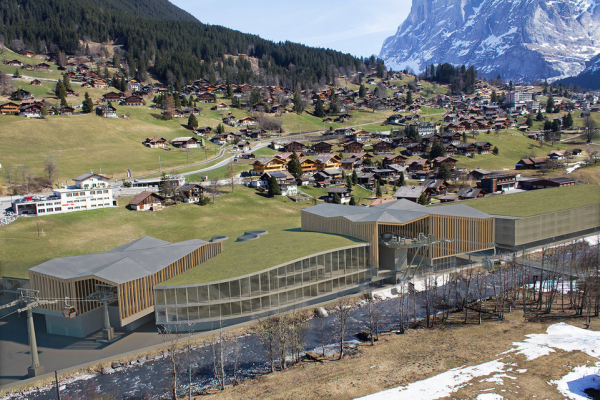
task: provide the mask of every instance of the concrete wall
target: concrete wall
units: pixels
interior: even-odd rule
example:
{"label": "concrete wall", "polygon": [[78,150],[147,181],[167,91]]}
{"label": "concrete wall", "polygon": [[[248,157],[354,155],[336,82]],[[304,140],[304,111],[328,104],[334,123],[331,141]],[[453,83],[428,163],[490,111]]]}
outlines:
{"label": "concrete wall", "polygon": [[[104,328],[104,324],[103,307],[99,307],[85,313],[72,318],[65,317],[59,312],[40,309],[34,309],[34,312],[45,315],[45,320],[47,333],[52,334],[74,337],[83,338]],[[111,326],[116,329],[122,328],[120,322],[118,308],[114,306],[109,306],[109,317]],[[124,330],[130,331],[129,327],[127,325]],[[138,325],[132,329],[148,321],[144,320],[145,321]],[[153,317],[152,313],[149,317]]]}
{"label": "concrete wall", "polygon": [[508,217],[499,216],[495,218],[495,235],[496,243],[501,247],[509,248],[520,247],[529,247],[557,241],[593,232],[600,229],[600,204],[522,218]]}

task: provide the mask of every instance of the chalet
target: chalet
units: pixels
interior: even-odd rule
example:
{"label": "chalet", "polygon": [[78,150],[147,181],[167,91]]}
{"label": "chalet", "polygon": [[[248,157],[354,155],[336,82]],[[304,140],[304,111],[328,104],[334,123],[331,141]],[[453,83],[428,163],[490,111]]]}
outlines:
{"label": "chalet", "polygon": [[434,159],[433,160],[433,168],[438,170],[440,166],[446,164],[451,170],[455,168],[457,160],[453,158],[446,156],[441,156]]}
{"label": "chalet", "polygon": [[[292,159],[294,152],[284,152],[274,155],[274,156],[286,162],[286,163],[290,161]],[[301,152],[297,152],[296,155],[300,158],[304,157],[306,155],[305,154]]]}
{"label": "chalet", "polygon": [[413,142],[411,140],[408,136],[402,135],[403,136],[398,136],[392,139],[393,144],[397,147],[405,147]]}
{"label": "chalet", "polygon": [[182,201],[188,203],[195,203],[199,201],[203,196],[204,190],[201,185],[195,184],[188,184],[178,187],[177,192]]}
{"label": "chalet", "polygon": [[341,160],[340,161],[340,168],[344,170],[352,170],[356,169],[360,166],[362,165],[362,160],[356,159],[358,158],[354,158],[350,157],[352,158],[345,158]]}
{"label": "chalet", "polygon": [[20,106],[17,104],[12,102],[8,102],[1,105],[0,106],[0,114],[13,114],[18,115]]}
{"label": "chalet", "polygon": [[371,172],[367,172],[369,173],[357,173],[357,183],[363,186],[368,188],[372,188],[374,186],[375,182],[375,174]]}
{"label": "chalet", "polygon": [[448,194],[438,196],[437,199],[438,200],[442,203],[458,201],[459,199],[459,195],[456,193],[446,193]]}
{"label": "chalet", "polygon": [[421,143],[427,146],[430,146],[434,143],[432,142],[438,141],[438,137],[433,134],[426,134],[428,135],[424,135],[419,138]]}
{"label": "chalet", "polygon": [[449,185],[445,180],[441,179],[425,179],[422,184],[426,189],[427,194],[430,196],[436,196],[442,194],[446,194]]}
{"label": "chalet", "polygon": [[118,116],[117,115],[116,108],[114,108],[110,103],[106,103],[108,104],[96,106],[96,115],[103,117],[117,118]]}
{"label": "chalet", "polygon": [[201,134],[207,134],[212,132],[212,128],[208,126],[200,126],[202,127],[198,127],[195,131],[195,133],[200,135]]}
{"label": "chalet", "polygon": [[230,106],[225,103],[218,103],[212,107],[211,106],[211,110],[221,111],[225,111],[230,109]]}
{"label": "chalet", "polygon": [[486,193],[483,189],[479,188],[462,188],[457,192],[459,201],[460,200],[466,200],[484,197]]}
{"label": "chalet", "polygon": [[10,66],[15,66],[22,67],[23,65],[23,63],[21,61],[17,60],[11,60],[6,62],[6,64]]}
{"label": "chalet", "polygon": [[232,133],[224,132],[226,133],[217,134],[210,139],[210,141],[216,144],[226,144],[226,143],[234,140],[235,138],[233,134]]}
{"label": "chalet", "polygon": [[206,92],[205,93],[201,93],[197,95],[197,101],[201,103],[212,103],[216,101],[216,96],[213,94]]}
{"label": "chalet", "polygon": [[250,150],[250,144],[248,141],[242,140],[236,144],[237,149],[243,152],[246,152]]}
{"label": "chalet", "polygon": [[34,104],[21,105],[19,112],[20,115],[25,116],[29,118],[38,118],[42,116],[41,111],[41,106],[36,103],[32,103]]}
{"label": "chalet", "polygon": [[341,114],[333,121],[338,122],[345,122],[350,121],[351,117],[351,115],[349,114]]}
{"label": "chalet", "polygon": [[316,163],[312,160],[308,158],[300,158],[299,160],[302,170],[303,173],[311,173],[317,170]]}
{"label": "chalet", "polygon": [[170,141],[171,145],[175,147],[182,148],[196,148],[201,147],[201,142],[199,142],[199,140],[194,137],[179,137]]}
{"label": "chalet", "polygon": [[392,197],[396,199],[405,199],[416,203],[421,195],[427,190],[424,186],[402,186],[394,193]]}
{"label": "chalet", "polygon": [[285,196],[298,194],[297,183],[295,177],[288,172],[284,170],[276,171],[266,172],[260,176],[260,180],[263,183],[260,185],[268,188],[270,183],[271,178],[275,178],[278,184],[279,190],[280,191],[276,194]]}
{"label": "chalet", "polygon": [[23,89],[19,89],[13,92],[12,92],[10,97],[11,99],[20,100],[27,100],[34,99],[35,96],[31,93],[30,92]]}
{"label": "chalet", "polygon": [[363,144],[356,141],[352,141],[343,144],[344,153],[358,153],[363,151]]}
{"label": "chalet", "polygon": [[365,152],[360,152],[358,153],[353,153],[348,157],[351,158],[355,158],[359,160],[363,160],[363,161],[367,159],[371,159],[374,157],[370,154]]}
{"label": "chalet", "polygon": [[412,172],[417,171],[427,171],[429,170],[431,166],[431,162],[427,159],[419,158],[421,159],[417,159],[409,160],[407,164],[408,169]]}
{"label": "chalet", "polygon": [[326,169],[339,168],[341,164],[340,163],[341,159],[338,155],[330,154],[323,154],[313,158],[313,161],[315,161],[317,170],[322,171]]}
{"label": "chalet", "polygon": [[74,108],[67,106],[60,106],[58,110],[58,115],[64,116],[69,115],[73,115],[74,113]]}
{"label": "chalet", "polygon": [[405,151],[402,151],[406,154],[410,156],[419,155],[423,155],[427,152],[427,148],[424,144],[420,143],[412,143],[408,145],[407,145]]}
{"label": "chalet", "polygon": [[35,69],[39,70],[43,70],[48,71],[50,70],[50,65],[45,63],[41,63],[36,65],[35,64]]}
{"label": "chalet", "polygon": [[325,186],[331,184],[343,184],[345,183],[342,178],[342,171],[334,168],[329,168],[331,169],[326,169],[318,172],[314,174],[314,179],[316,183],[320,186]]}
{"label": "chalet", "polygon": [[448,133],[444,133],[439,136],[442,141],[442,143],[447,144],[449,143],[455,145],[459,144],[461,140],[461,136],[459,133],[453,132],[446,132]]}
{"label": "chalet", "polygon": [[103,101],[110,102],[121,102],[124,97],[122,93],[110,92],[103,95]]}
{"label": "chalet", "polygon": [[476,142],[475,145],[479,154],[489,154],[491,150],[491,144],[488,142]]}
{"label": "chalet", "polygon": [[380,180],[383,179],[387,179],[395,177],[396,173],[397,172],[393,169],[383,168],[379,169],[373,169],[371,172],[375,174],[376,179]]}
{"label": "chalet", "polygon": [[552,150],[547,156],[548,159],[562,160],[566,158],[567,150]]}
{"label": "chalet", "polygon": [[400,155],[388,155],[383,158],[382,163],[383,167],[386,167],[390,165],[397,165],[404,166],[408,158],[404,156]]}
{"label": "chalet", "polygon": [[515,165],[515,169],[517,170],[534,169],[540,169],[545,167],[546,165],[546,159],[543,157],[529,157],[531,158],[527,158],[519,160]]}
{"label": "chalet", "polygon": [[255,159],[256,157],[257,156],[253,153],[249,152],[244,152],[246,153],[243,153],[239,156],[243,159]]}
{"label": "chalet", "polygon": [[448,143],[450,144],[444,144],[444,149],[447,156],[452,156],[456,154],[457,150],[456,146],[452,144]]}
{"label": "chalet", "polygon": [[372,145],[373,150],[374,154],[387,154],[392,153],[393,149],[393,147],[391,143],[383,141],[381,141]]}
{"label": "chalet", "polygon": [[293,142],[286,143],[283,147],[286,153],[287,152],[294,152],[298,153],[303,151],[305,149],[305,145],[301,143],[296,141],[291,141]]}
{"label": "chalet", "polygon": [[455,146],[457,150],[457,154],[468,155],[474,154],[477,153],[477,147],[472,143],[459,143],[459,144]]}
{"label": "chalet", "polygon": [[145,104],[145,102],[143,98],[139,96],[135,96],[131,96],[125,97],[121,102],[120,104],[126,106],[140,106]]}
{"label": "chalet", "polygon": [[141,143],[145,145],[146,146],[152,148],[164,148],[164,149],[168,148],[166,139],[161,137],[153,137],[151,138],[145,138],[147,139]]}
{"label": "chalet", "polygon": [[22,50],[18,53],[21,55],[28,57],[33,57],[36,55],[32,52],[27,50]]}
{"label": "chalet", "polygon": [[149,210],[153,211],[162,209],[165,205],[165,198],[162,196],[153,192],[144,191],[133,198],[128,205],[129,209],[138,211],[143,210]]}
{"label": "chalet", "polygon": [[316,153],[331,153],[333,149],[333,145],[329,143],[323,141],[316,143],[313,147]]}
{"label": "chalet", "polygon": [[260,157],[255,160],[252,164],[253,168],[253,172],[256,173],[262,174],[266,172],[277,171],[281,171],[285,169],[287,163],[283,160],[274,156],[269,157]]}
{"label": "chalet", "polygon": [[286,112],[285,106],[280,104],[272,105],[269,112],[272,113],[282,113]]}
{"label": "chalet", "polygon": [[35,79],[29,84],[36,86],[41,86],[41,81],[37,79]]}
{"label": "chalet", "polygon": [[256,119],[252,117],[245,117],[237,121],[237,124],[241,126],[254,126],[258,125],[258,123]]}
{"label": "chalet", "polygon": [[327,197],[326,201],[331,203],[334,201],[334,197],[336,194],[339,198],[341,204],[345,204],[350,202],[352,196],[351,191],[351,190],[345,187],[332,187],[334,188],[329,188],[327,191]]}
{"label": "chalet", "polygon": [[229,115],[225,117],[222,119],[223,124],[224,123],[232,126],[236,124],[235,123],[236,117],[232,115]]}

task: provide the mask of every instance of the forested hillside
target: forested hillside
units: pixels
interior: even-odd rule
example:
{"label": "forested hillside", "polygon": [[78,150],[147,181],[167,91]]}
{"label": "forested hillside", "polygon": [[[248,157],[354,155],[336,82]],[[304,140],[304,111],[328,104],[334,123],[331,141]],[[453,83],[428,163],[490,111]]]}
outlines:
{"label": "forested hillside", "polygon": [[[350,55],[331,50],[317,49],[289,42],[276,43],[226,28],[204,24],[195,20],[191,15],[164,0],[105,0],[101,2],[90,0],[1,0],[0,5],[0,37],[8,47],[19,51],[18,46],[24,46],[37,53],[63,51],[71,55],[81,50],[80,40],[90,40],[96,42],[114,42],[122,45],[132,75],[144,76],[147,70],[163,81],[175,79],[193,80],[200,78],[213,79],[217,70],[222,78],[229,78],[232,82],[277,83],[290,87],[299,82],[306,85],[331,78],[332,68],[358,70],[362,65],[362,61]],[[257,57],[260,61],[261,73],[256,75],[245,69],[239,74],[239,68],[229,68],[218,63],[225,61],[225,55],[239,53]]]}

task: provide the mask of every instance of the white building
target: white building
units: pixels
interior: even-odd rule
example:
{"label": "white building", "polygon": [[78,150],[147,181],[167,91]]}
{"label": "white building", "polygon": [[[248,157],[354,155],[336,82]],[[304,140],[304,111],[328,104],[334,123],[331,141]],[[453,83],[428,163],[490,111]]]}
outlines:
{"label": "white building", "polygon": [[55,189],[52,195],[46,196],[26,196],[20,199],[13,201],[12,206],[14,213],[22,215],[41,215],[62,213],[115,206],[112,189],[110,186],[108,177],[99,174],[87,173],[74,178],[75,185],[69,186],[65,188]]}

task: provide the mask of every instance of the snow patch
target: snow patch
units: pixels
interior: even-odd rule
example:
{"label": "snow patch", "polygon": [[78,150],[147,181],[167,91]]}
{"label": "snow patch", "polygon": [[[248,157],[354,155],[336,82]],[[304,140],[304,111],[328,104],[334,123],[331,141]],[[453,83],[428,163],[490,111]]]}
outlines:
{"label": "snow patch", "polygon": [[576,366],[573,370],[559,380],[549,382],[558,386],[557,388],[565,398],[580,400],[578,399],[585,400],[589,399],[584,390],[589,388],[600,389],[600,362],[596,362],[594,366]]}

